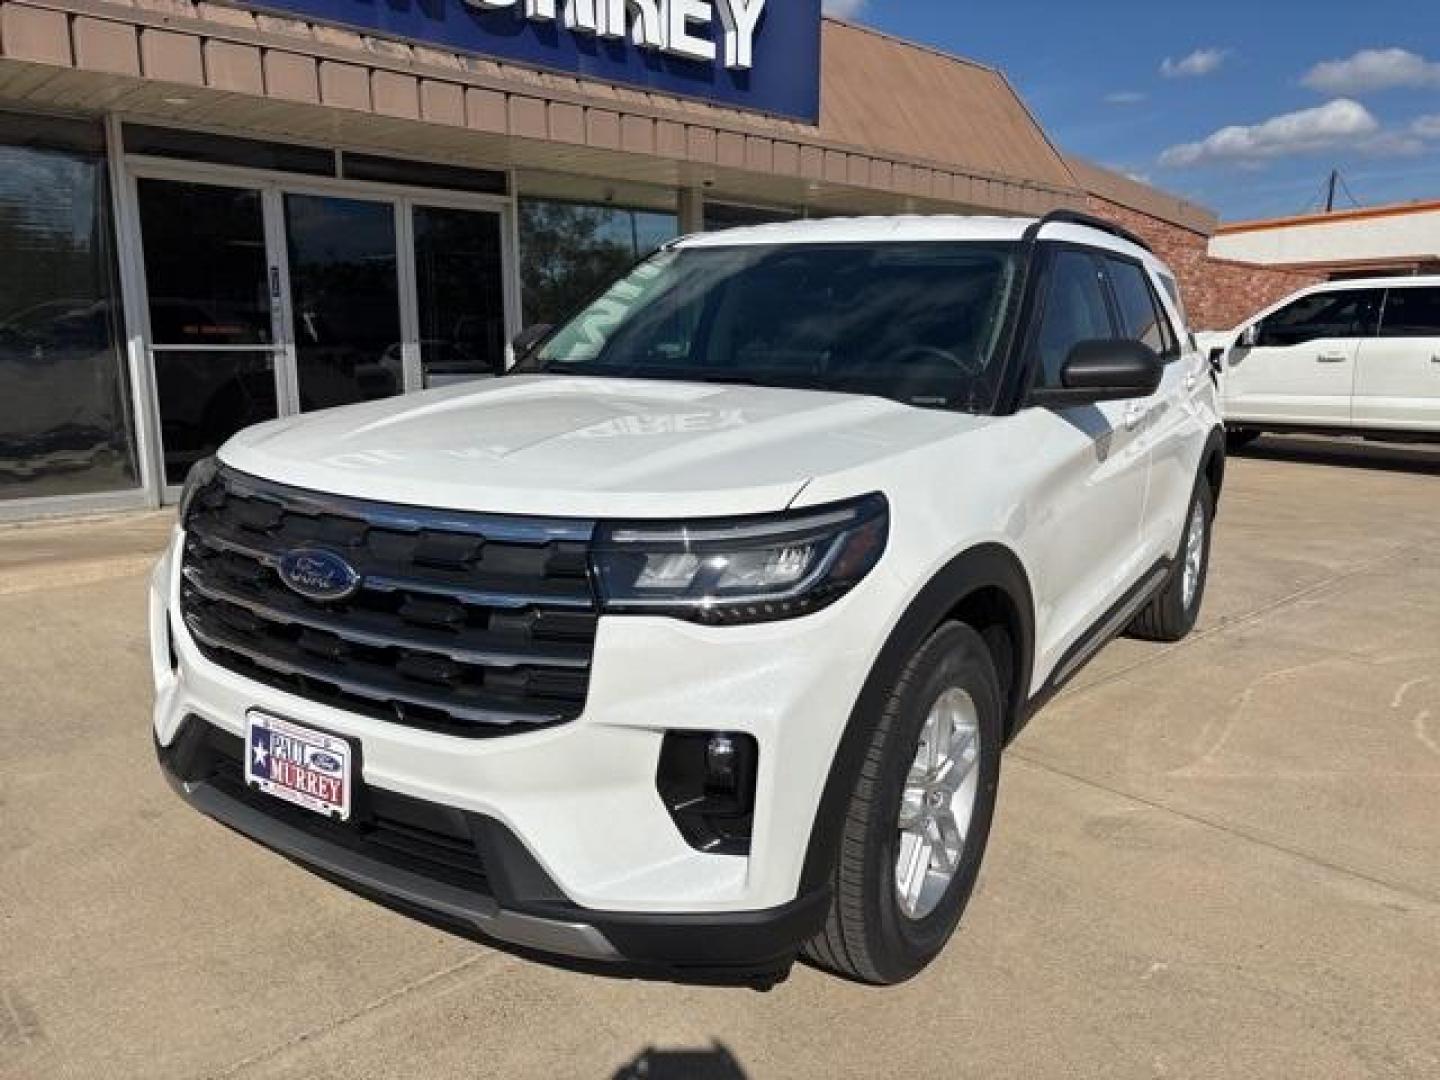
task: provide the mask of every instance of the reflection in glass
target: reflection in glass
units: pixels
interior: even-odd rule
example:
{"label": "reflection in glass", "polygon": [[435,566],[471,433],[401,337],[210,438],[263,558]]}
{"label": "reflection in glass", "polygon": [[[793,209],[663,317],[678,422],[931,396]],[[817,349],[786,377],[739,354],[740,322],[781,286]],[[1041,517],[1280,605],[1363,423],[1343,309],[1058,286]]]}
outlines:
{"label": "reflection in glass", "polygon": [[713,232],[736,228],[794,221],[801,215],[792,211],[713,202],[707,199],[704,204],[704,231]]}
{"label": "reflection in glass", "polygon": [[273,354],[268,351],[160,351],[153,353],[160,409],[167,485],[182,484],[191,465],[214,452],[230,436],[244,428],[277,416],[277,401]]}
{"label": "reflection in glass", "polygon": [[156,345],[236,345],[267,344],[273,340],[263,216],[259,191],[141,177],[137,182],[152,339]]}
{"label": "reflection in glass", "polygon": [[521,266],[525,326],[563,322],[596,293],[631,268],[639,260],[678,235],[678,218],[673,214],[531,199],[519,203]]}
{"label": "reflection in glass", "polygon": [[403,390],[403,381],[394,208],[388,203],[308,195],[286,195],[285,203],[294,327],[301,408],[306,411],[396,395]]}
{"label": "reflection in glass", "polygon": [[[94,152],[0,144],[0,324],[0,500],[129,489],[139,483],[120,333],[119,299],[114,267],[107,175],[103,156]],[[42,118],[28,118],[31,127],[47,124]]]}
{"label": "reflection in glass", "polygon": [[421,361],[427,388],[462,379],[503,373],[505,356],[505,319],[500,219],[499,214],[417,206],[414,211],[416,273],[419,313]]}

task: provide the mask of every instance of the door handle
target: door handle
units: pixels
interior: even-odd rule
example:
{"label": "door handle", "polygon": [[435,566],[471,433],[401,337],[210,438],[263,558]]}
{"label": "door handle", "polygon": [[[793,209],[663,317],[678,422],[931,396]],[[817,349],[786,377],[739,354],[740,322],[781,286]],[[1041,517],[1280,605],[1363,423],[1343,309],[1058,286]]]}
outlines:
{"label": "door handle", "polygon": [[1339,354],[1322,354],[1316,358],[1318,363],[1327,364],[1335,364],[1346,363],[1349,358],[1347,355]]}

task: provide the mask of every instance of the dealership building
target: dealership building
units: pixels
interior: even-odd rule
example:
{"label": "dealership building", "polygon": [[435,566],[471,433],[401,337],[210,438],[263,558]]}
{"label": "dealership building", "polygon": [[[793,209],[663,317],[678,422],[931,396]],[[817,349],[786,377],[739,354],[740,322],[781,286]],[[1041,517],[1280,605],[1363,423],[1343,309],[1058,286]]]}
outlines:
{"label": "dealership building", "polygon": [[817,0],[270,0],[261,9],[187,0],[0,0],[0,519],[160,505],[173,497],[189,466],[242,426],[279,416],[406,392],[503,371],[509,339],[525,324],[553,321],[646,251],[687,232],[807,216],[946,212],[1036,215],[1058,208],[1101,210],[1146,234],[1182,274],[1198,273],[1215,219],[1198,207],[1059,152],[998,71],[821,15]]}

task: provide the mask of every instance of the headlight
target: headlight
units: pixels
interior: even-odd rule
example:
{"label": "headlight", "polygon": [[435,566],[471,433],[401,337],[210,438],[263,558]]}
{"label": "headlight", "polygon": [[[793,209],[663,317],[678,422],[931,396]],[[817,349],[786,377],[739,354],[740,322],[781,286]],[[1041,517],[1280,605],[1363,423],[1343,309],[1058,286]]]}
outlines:
{"label": "headlight", "polygon": [[187,520],[196,495],[216,478],[219,468],[218,458],[211,456],[197,461],[190,469],[186,477],[178,506],[178,519],[183,527]]}
{"label": "headlight", "polygon": [[719,624],[773,621],[807,614],[834,602],[856,585],[878,562],[888,539],[888,506],[883,495],[875,494],[854,501],[780,515],[682,523],[619,523],[603,525],[597,535],[592,560],[605,612],[660,614],[701,622]]}

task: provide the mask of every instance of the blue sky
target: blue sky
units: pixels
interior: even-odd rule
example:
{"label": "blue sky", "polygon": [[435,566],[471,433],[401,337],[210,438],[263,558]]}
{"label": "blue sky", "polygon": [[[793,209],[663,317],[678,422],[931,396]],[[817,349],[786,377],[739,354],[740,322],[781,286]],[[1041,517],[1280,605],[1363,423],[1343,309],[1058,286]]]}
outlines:
{"label": "blue sky", "polygon": [[898,35],[1002,68],[1056,141],[1065,149],[1197,200],[1232,220],[1290,214],[1316,208],[1328,170],[1338,167],[1355,199],[1364,205],[1440,196],[1440,0],[1212,0],[1181,5],[1171,0],[825,0],[826,8]]}

